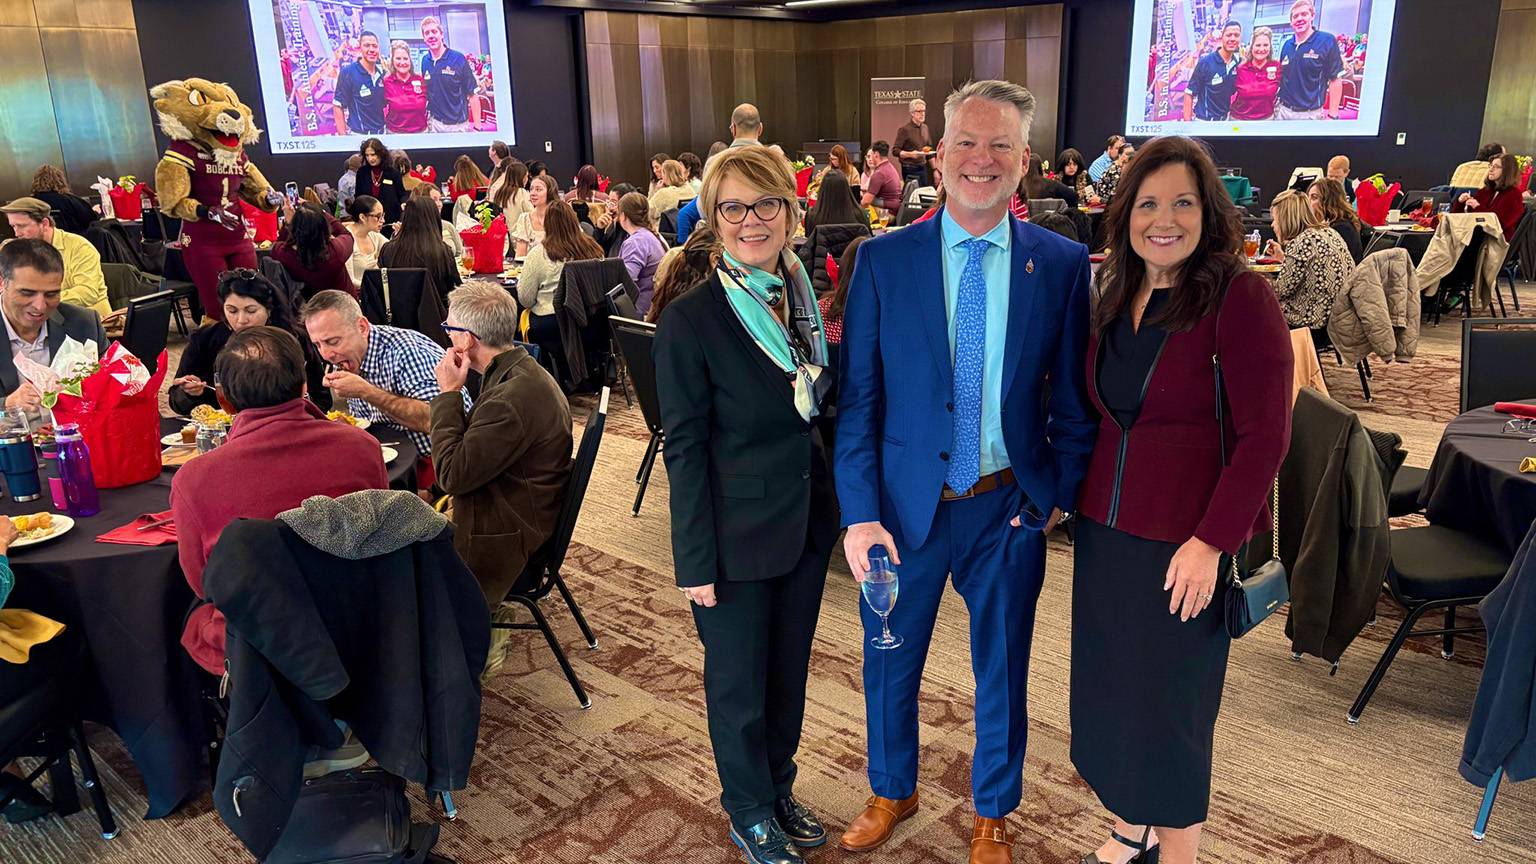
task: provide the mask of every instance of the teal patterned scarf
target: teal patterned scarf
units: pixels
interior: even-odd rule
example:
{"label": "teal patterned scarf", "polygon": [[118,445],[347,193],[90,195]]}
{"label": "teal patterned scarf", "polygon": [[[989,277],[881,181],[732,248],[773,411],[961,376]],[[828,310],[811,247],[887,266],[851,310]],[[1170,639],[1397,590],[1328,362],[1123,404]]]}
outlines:
{"label": "teal patterned scarf", "polygon": [[[820,414],[820,407],[832,382],[825,369],[828,362],[828,350],[819,309],[801,262],[786,250],[781,253],[780,268],[783,277],[743,264],[724,251],[717,272],[727,298],[738,319],[762,351],[793,382],[795,407],[806,422]],[[786,294],[787,287],[790,329],[780,322],[772,309]]]}

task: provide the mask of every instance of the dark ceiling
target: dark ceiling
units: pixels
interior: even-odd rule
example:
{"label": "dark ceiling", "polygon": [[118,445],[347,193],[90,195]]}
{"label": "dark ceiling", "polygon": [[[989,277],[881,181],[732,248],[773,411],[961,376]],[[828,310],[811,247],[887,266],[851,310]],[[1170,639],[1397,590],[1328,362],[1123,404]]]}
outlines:
{"label": "dark ceiling", "polygon": [[932,0],[917,3],[912,0],[524,0],[525,5],[664,14],[765,18],[788,20],[823,21],[901,14],[912,14],[1004,6],[1034,5],[1061,0]]}

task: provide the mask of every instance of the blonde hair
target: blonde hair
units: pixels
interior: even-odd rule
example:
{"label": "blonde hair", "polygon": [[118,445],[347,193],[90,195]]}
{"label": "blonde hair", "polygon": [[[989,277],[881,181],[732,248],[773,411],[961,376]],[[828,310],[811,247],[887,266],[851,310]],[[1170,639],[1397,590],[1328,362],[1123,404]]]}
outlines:
{"label": "blonde hair", "polygon": [[662,178],[667,186],[678,187],[687,183],[688,175],[686,168],[677,159],[667,159],[661,165]]}
{"label": "blonde hair", "polygon": [[790,241],[802,215],[797,198],[794,174],[786,157],[760,145],[748,145],[724,150],[712,160],[703,180],[699,196],[701,217],[713,228],[720,185],[727,176],[733,176],[748,186],[764,195],[775,195],[786,201],[783,210],[787,228],[786,243]]}
{"label": "blonde hair", "polygon": [[410,62],[410,69],[414,74],[415,68],[415,61],[413,56],[407,43],[400,40],[395,40],[390,43],[390,70],[393,74],[393,57],[397,51],[405,51]]}
{"label": "blonde hair", "polygon": [[1272,29],[1267,26],[1259,26],[1252,31],[1249,42],[1250,58],[1252,57],[1252,52],[1253,44],[1261,37],[1265,38],[1270,44],[1270,59],[1274,59],[1274,46],[1273,33]]}
{"label": "blonde hair", "polygon": [[1298,9],[1304,7],[1314,12],[1316,11],[1314,0],[1294,0],[1289,9],[1288,16],[1295,13]]}
{"label": "blonde hair", "polygon": [[1312,210],[1307,194],[1292,190],[1287,190],[1274,197],[1271,208],[1278,239],[1282,244],[1290,241],[1308,229],[1323,227],[1324,223]]}

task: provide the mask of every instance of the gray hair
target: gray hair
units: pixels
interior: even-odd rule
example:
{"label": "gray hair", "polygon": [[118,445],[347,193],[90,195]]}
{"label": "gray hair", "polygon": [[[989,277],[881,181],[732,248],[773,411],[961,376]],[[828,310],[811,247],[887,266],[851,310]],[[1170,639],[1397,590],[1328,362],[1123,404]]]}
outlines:
{"label": "gray hair", "polygon": [[518,306],[508,291],[496,284],[470,281],[449,294],[449,310],[458,322],[473,333],[483,344],[496,348],[509,348],[517,341]]}
{"label": "gray hair", "polygon": [[974,98],[1011,105],[1017,109],[1020,115],[1024,143],[1028,145],[1036,104],[1034,96],[1024,86],[1001,80],[968,81],[949,94],[944,104],[945,138],[949,137],[953,117],[964,103]]}
{"label": "gray hair", "polygon": [[339,315],[345,324],[353,324],[364,316],[357,300],[345,292],[333,289],[317,292],[301,309],[301,319],[306,321],[313,316],[326,311],[334,311]]}
{"label": "gray hair", "polygon": [[926,103],[924,99],[920,98],[914,98],[909,103],[909,114],[920,109],[918,108],[926,109]]}

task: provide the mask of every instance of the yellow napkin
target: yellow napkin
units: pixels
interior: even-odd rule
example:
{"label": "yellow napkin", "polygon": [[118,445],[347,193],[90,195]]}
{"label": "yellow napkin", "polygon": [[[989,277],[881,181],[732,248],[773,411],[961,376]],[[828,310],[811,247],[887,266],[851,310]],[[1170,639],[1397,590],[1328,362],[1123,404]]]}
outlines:
{"label": "yellow napkin", "polygon": [[1520,473],[1536,473],[1536,457],[1524,457],[1519,466]]}
{"label": "yellow napkin", "polygon": [[17,609],[0,609],[0,661],[21,664],[28,661],[30,650],[33,646],[47,642],[64,630],[65,625],[33,612]]}

